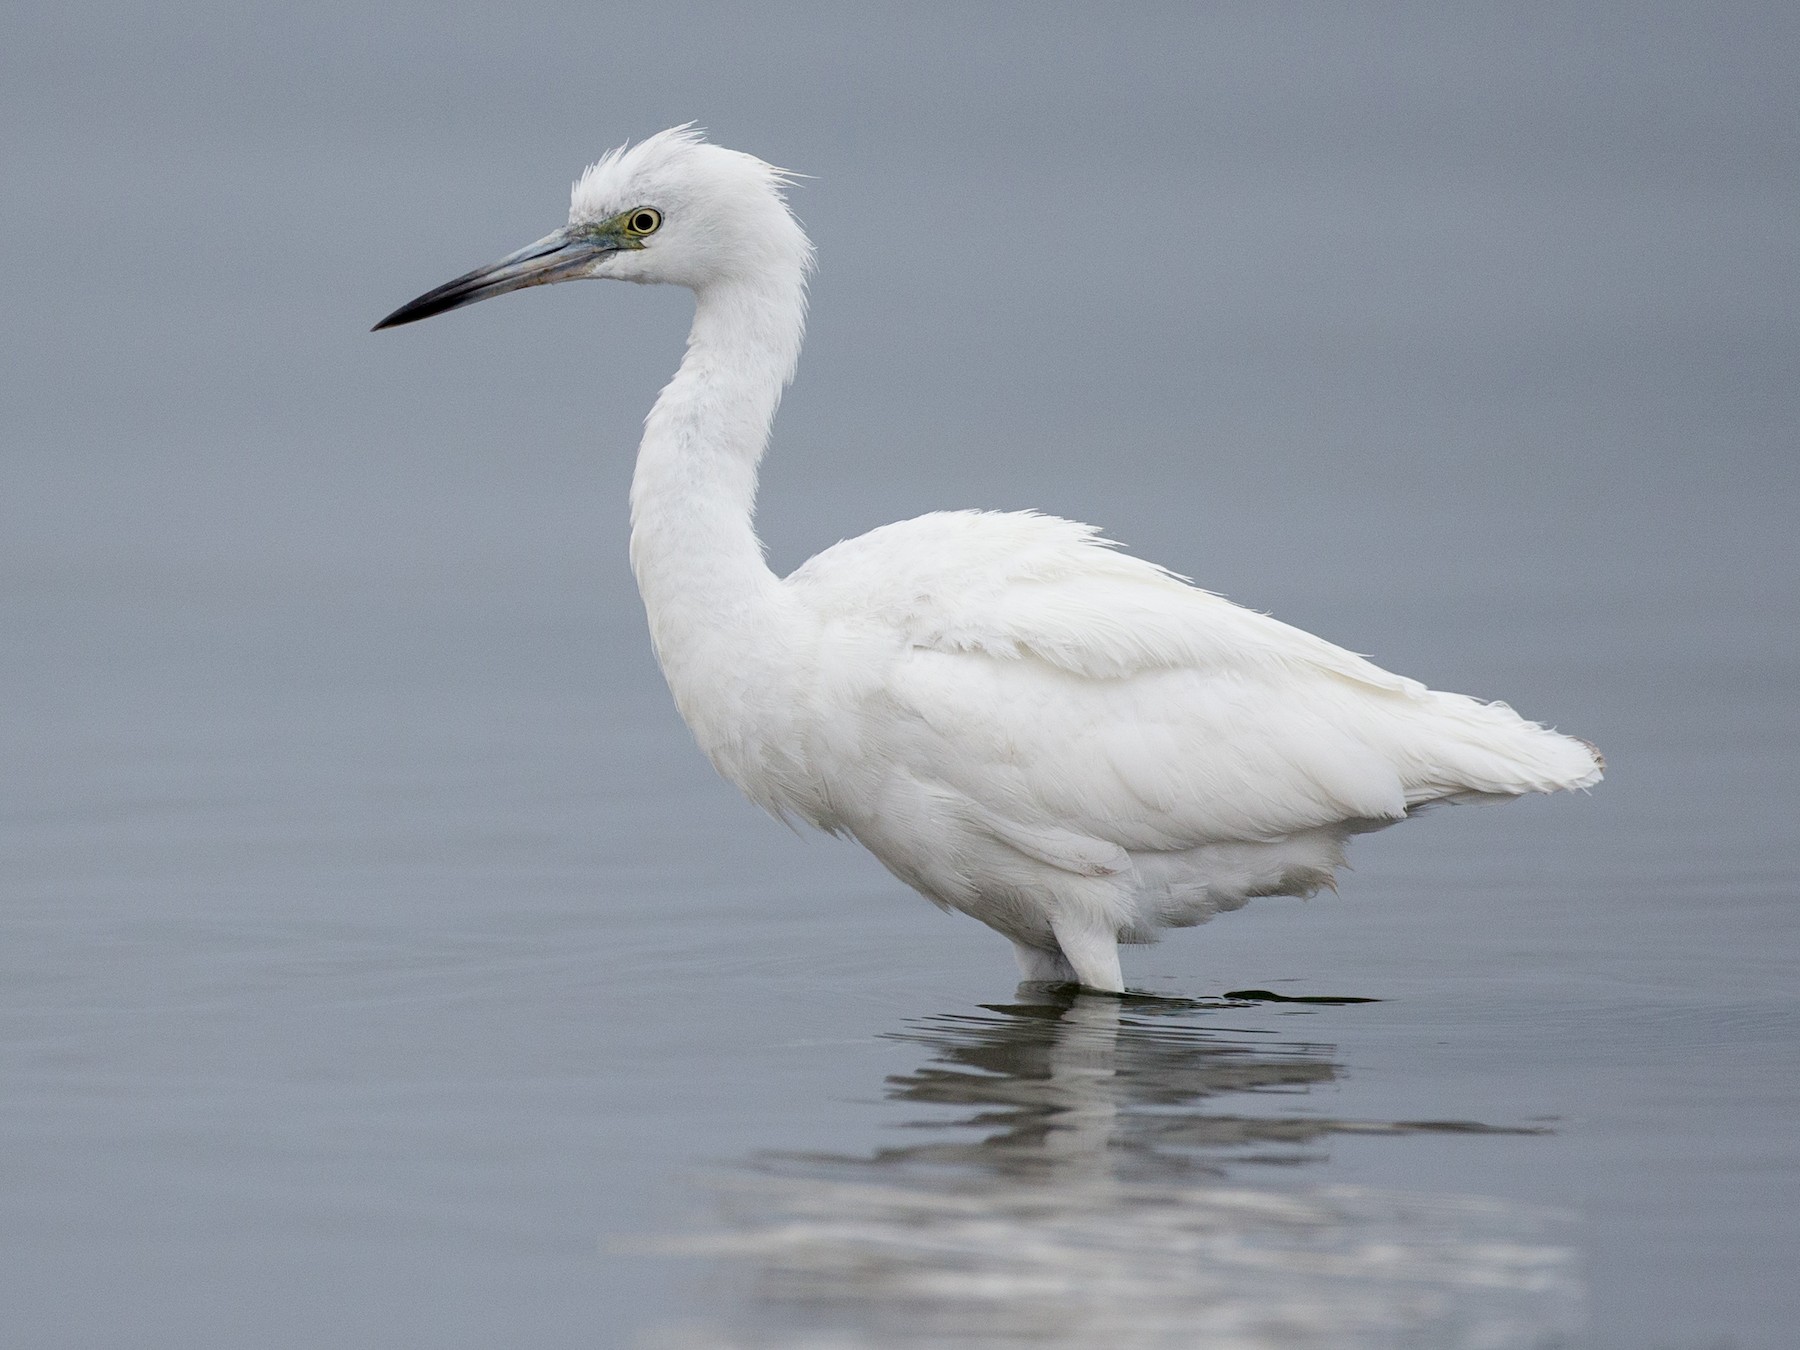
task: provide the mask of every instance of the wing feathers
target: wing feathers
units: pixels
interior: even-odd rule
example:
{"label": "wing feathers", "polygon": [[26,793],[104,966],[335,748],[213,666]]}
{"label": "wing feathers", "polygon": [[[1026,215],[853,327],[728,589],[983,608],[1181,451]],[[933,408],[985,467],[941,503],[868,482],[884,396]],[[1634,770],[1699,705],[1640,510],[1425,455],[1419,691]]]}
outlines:
{"label": "wing feathers", "polygon": [[1423,801],[1587,786],[1600,776],[1589,747],[1525,721],[1506,706],[1428,690],[1331,643],[1203,591],[1160,568],[1123,554],[1086,525],[1027,513],[941,513],[888,526],[825,551],[788,579],[791,589],[832,630],[863,635],[891,654],[870,688],[869,733],[881,741],[875,755],[967,801],[983,829],[1019,852],[1075,874],[1102,876],[1128,866],[1127,852],[1174,852],[1222,842],[1270,841],[1339,822],[1395,820]]}

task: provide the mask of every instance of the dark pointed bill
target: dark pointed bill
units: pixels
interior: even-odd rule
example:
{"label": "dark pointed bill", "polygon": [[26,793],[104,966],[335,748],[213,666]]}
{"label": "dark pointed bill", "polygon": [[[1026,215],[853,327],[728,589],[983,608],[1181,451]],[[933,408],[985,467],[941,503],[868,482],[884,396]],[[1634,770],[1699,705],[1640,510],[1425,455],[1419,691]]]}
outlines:
{"label": "dark pointed bill", "polygon": [[615,245],[589,235],[577,235],[564,228],[485,267],[467,273],[412,300],[374,325],[374,332],[438,315],[508,291],[583,277],[594,260],[617,250]]}

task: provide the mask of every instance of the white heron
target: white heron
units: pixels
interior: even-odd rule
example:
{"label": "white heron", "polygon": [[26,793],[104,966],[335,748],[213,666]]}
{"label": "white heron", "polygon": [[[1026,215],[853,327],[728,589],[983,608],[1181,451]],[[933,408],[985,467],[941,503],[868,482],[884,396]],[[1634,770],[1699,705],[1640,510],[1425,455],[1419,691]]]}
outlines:
{"label": "white heron", "polygon": [[1154,941],[1159,928],[1194,925],[1261,895],[1307,895],[1332,883],[1347,836],[1396,821],[1423,805],[1589,787],[1602,777],[1594,747],[1526,720],[1505,705],[1428,689],[1312,635],[1236,605],[1123,552],[1085,525],[1029,512],[944,511],[886,526],[828,548],[783,579],[769,569],[752,521],[759,463],[801,347],[813,247],[786,203],[784,172],[681,126],[607,153],[575,182],[567,227],[407,303],[376,326],[394,327],[527,286],[588,278],[685,285],[696,299],[684,360],[649,412],[632,482],[630,554],[657,656],[680,713],[716,769],[768,812],[858,839],[895,875],[939,905],[979,919],[1012,941],[1025,979],[1122,990],[1119,944]]}

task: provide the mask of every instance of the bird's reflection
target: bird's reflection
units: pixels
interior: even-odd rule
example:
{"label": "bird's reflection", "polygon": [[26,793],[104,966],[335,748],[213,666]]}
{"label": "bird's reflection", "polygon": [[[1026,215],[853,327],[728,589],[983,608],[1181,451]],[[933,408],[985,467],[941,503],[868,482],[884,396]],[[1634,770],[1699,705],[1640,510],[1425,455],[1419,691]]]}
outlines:
{"label": "bird's reflection", "polygon": [[1072,994],[1043,994],[1037,1001],[988,1007],[981,1014],[932,1017],[894,1036],[926,1047],[933,1058],[920,1069],[888,1080],[889,1098],[963,1110],[915,1121],[913,1126],[939,1133],[982,1129],[981,1137],[885,1149],[868,1161],[877,1166],[919,1164],[958,1165],[1050,1185],[1079,1173],[1135,1174],[1219,1170],[1219,1161],[1197,1150],[1257,1143],[1292,1145],[1328,1131],[1331,1123],[1282,1112],[1250,1117],[1207,1110],[1215,1098],[1240,1094],[1299,1094],[1338,1075],[1330,1047],[1302,1042],[1255,1043],[1250,1035],[1203,1034],[1171,1017],[1200,1005]]}
{"label": "bird's reflection", "polygon": [[1579,1295],[1567,1249],[1548,1240],[1546,1215],[1497,1202],[1306,1183],[1304,1164],[1322,1159],[1334,1134],[1496,1133],[1473,1121],[1349,1121],[1319,1110],[1315,1089],[1341,1076],[1333,1047],[1236,1025],[1234,1005],[1104,996],[1022,986],[1019,1002],[915,1021],[890,1037],[925,1049],[925,1062],[885,1084],[911,1139],[867,1154],[762,1153],[718,1182],[728,1220],[720,1230],[679,1247],[722,1257],[743,1278],[721,1324],[659,1343],[698,1347],[807,1345],[1356,1347],[1396,1344],[1542,1346],[1578,1326]]}
{"label": "bird's reflection", "polygon": [[1313,1107],[1308,1091],[1340,1076],[1333,1046],[1198,1023],[1196,1016],[1242,1011],[1229,1003],[1084,994],[1068,987],[1020,986],[1026,1001],[922,1019],[890,1038],[923,1046],[931,1056],[919,1069],[887,1080],[888,1099],[950,1109],[916,1116],[905,1127],[932,1135],[930,1141],[887,1148],[857,1159],[822,1155],[776,1155],[766,1159],[886,1171],[955,1168],[1044,1188],[1099,1174],[1134,1181],[1224,1173],[1232,1163],[1301,1163],[1319,1156],[1318,1147],[1335,1133],[1534,1133],[1540,1131],[1462,1121],[1368,1121],[1337,1119]]}

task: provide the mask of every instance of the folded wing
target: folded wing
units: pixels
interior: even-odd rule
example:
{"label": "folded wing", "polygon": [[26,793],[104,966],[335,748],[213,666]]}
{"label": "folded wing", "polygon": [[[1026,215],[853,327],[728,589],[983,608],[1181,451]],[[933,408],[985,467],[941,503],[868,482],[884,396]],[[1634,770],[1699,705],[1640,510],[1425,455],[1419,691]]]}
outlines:
{"label": "folded wing", "polygon": [[1587,786],[1600,777],[1591,747],[1522,719],[1508,707],[1427,689],[1328,642],[1195,588],[1174,575],[1116,550],[1086,526],[1032,513],[937,514],[889,526],[826,551],[789,579],[794,591],[831,622],[890,642],[881,677],[868,682],[859,712],[882,760],[965,800],[998,838],[1074,872],[1119,861],[1118,851],[1165,854],[1226,842],[1268,841],[1341,821],[1392,821],[1421,803]]}

